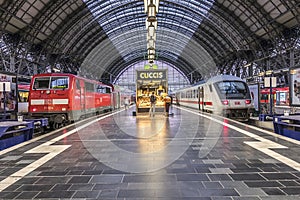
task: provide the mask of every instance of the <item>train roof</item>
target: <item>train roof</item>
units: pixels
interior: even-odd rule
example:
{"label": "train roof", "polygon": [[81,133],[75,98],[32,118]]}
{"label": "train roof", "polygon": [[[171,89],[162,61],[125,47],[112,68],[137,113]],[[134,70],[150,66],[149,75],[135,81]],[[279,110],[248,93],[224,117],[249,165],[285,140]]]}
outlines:
{"label": "train roof", "polygon": [[79,77],[79,76],[69,73],[39,73],[41,74],[36,74],[33,76],[70,76]]}
{"label": "train roof", "polygon": [[182,88],[174,92],[176,93],[177,92],[181,92],[179,91],[185,90],[189,88],[195,87],[206,83],[214,83],[216,82],[232,80],[237,81],[241,81],[245,82],[244,80],[239,77],[231,75],[217,75],[219,76],[215,76],[210,78],[205,81],[203,80],[199,82],[188,87]]}
{"label": "train roof", "polygon": [[206,81],[206,83],[221,82],[219,81],[230,80],[234,80],[246,82],[239,77],[230,75],[217,75],[219,76],[215,76],[210,78]]}
{"label": "train roof", "polygon": [[69,73],[40,73],[42,74],[37,74],[33,76],[35,77],[50,76],[66,76],[79,78],[90,82],[97,83],[98,83],[109,86],[109,87],[113,87],[113,85],[112,84],[104,83],[100,81],[92,79],[90,79],[76,75]]}

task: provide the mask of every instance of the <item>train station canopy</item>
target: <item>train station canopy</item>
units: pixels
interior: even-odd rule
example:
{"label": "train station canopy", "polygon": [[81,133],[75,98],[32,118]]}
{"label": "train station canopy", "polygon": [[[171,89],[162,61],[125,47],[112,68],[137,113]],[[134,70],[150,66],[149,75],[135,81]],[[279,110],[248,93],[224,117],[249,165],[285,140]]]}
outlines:
{"label": "train station canopy", "polygon": [[[55,66],[66,72],[78,72],[87,76],[112,81],[128,66],[136,62],[145,60],[147,55],[147,32],[145,22],[147,16],[145,12],[143,0],[0,0],[1,34],[1,40],[0,44],[2,61],[1,69],[20,73],[31,74],[44,71]],[[157,16],[156,45],[156,60],[167,62],[178,67],[193,82],[218,71],[225,73],[241,71],[245,73],[243,69],[252,66],[251,70],[259,69],[264,70],[290,67],[291,62],[291,55],[293,55],[293,66],[298,64],[300,21],[300,2],[296,0],[173,0],[160,0]],[[270,58],[276,61],[272,64],[268,64]]]}

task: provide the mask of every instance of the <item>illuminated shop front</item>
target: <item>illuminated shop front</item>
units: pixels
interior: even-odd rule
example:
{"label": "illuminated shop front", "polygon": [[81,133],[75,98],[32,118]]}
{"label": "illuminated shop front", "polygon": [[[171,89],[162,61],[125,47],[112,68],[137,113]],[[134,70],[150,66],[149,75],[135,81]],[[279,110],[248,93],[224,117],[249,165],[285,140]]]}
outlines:
{"label": "illuminated shop front", "polygon": [[163,95],[167,93],[168,92],[168,88],[167,69],[152,69],[148,70],[137,70],[136,73],[136,99],[137,113],[149,112],[150,104],[150,96],[153,91],[156,96],[156,112],[164,112],[164,104]]}

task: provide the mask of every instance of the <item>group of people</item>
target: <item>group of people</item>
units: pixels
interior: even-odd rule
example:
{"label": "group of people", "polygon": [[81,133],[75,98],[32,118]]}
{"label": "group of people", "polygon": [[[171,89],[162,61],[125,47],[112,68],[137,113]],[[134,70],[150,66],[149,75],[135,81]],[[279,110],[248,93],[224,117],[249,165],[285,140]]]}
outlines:
{"label": "group of people", "polygon": [[[149,113],[150,117],[154,117],[155,111],[156,99],[156,97],[153,91],[150,97],[150,108]],[[166,95],[165,97],[164,95],[165,111],[166,112],[165,115],[168,116],[169,116],[169,110],[172,103],[172,98],[170,96]]]}
{"label": "group of people", "polygon": [[4,96],[3,92],[0,92],[0,110],[11,111],[15,109],[16,100],[14,95],[12,94],[14,93],[6,92]]}
{"label": "group of people", "polygon": [[[155,109],[156,103],[157,100],[154,92],[152,92],[152,94],[150,96],[150,106],[149,113],[150,117],[154,117],[155,113]],[[168,116],[169,116],[169,110],[172,103],[172,97],[171,97],[167,95],[165,95],[164,97],[165,113],[166,111],[165,115]],[[128,98],[126,97],[124,97],[124,106],[126,111],[129,108],[130,102]]]}

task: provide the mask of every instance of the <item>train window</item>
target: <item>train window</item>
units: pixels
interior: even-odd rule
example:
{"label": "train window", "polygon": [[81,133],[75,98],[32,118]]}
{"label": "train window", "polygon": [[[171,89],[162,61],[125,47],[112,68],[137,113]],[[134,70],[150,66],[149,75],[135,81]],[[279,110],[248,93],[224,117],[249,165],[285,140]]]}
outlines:
{"label": "train window", "polygon": [[85,85],[86,91],[90,92],[94,92],[94,84],[93,83],[85,82]]}
{"label": "train window", "polygon": [[33,89],[49,89],[49,87],[50,77],[38,77],[36,78],[35,78],[34,82]]}
{"label": "train window", "polygon": [[109,93],[107,94],[111,93],[111,88],[106,86],[100,85],[98,85],[97,88],[97,92],[100,93],[104,93],[102,94]]}
{"label": "train window", "polygon": [[222,98],[231,99],[237,99],[235,98],[244,99],[248,98],[247,99],[251,98],[250,95],[250,94],[245,83],[240,81],[222,81],[224,82],[220,82],[216,83],[217,89]]}
{"label": "train window", "polygon": [[185,98],[185,95],[184,94],[186,93],[182,92],[181,91],[180,96],[181,98]]}
{"label": "train window", "polygon": [[110,87],[106,87],[106,93],[109,93],[107,94],[111,93],[111,88]]}
{"label": "train window", "polygon": [[51,77],[50,89],[67,89],[69,84],[69,78],[67,77]]}
{"label": "train window", "polygon": [[100,93],[105,93],[105,88],[103,86],[99,85],[97,85],[97,92]]}

